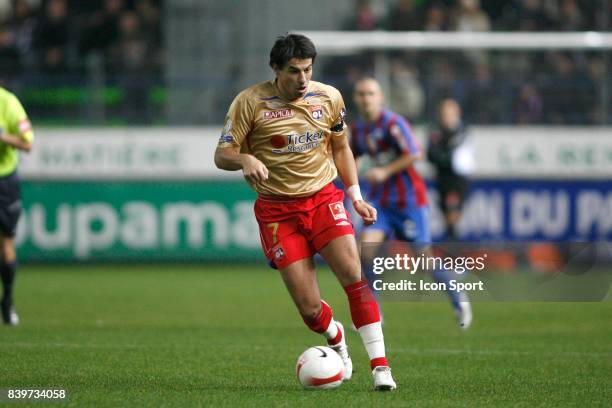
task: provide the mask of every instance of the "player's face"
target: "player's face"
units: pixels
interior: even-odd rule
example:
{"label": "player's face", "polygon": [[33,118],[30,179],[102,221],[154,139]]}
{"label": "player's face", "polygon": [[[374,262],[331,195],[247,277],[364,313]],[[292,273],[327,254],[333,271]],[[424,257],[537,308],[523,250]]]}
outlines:
{"label": "player's face", "polygon": [[383,98],[382,92],[377,81],[371,80],[362,80],[355,85],[354,100],[361,115],[368,119],[374,119],[379,115],[382,108]]}
{"label": "player's face", "polygon": [[277,80],[277,85],[284,99],[292,101],[303,97],[306,93],[312,74],[313,63],[311,58],[303,59],[292,58],[281,68],[276,67],[275,71]]}
{"label": "player's face", "polygon": [[447,129],[455,129],[459,126],[461,118],[461,110],[457,102],[453,100],[446,100],[441,103],[440,108],[440,120],[443,127]]}

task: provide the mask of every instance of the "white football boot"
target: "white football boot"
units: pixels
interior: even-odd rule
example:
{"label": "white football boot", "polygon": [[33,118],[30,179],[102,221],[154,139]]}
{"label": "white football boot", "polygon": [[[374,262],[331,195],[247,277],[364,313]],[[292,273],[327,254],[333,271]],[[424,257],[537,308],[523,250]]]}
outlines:
{"label": "white football boot", "polygon": [[14,308],[11,308],[10,315],[10,320],[9,325],[15,326],[19,325],[20,321],[19,317]]}
{"label": "white football boot", "polygon": [[17,326],[19,323],[19,315],[18,317],[14,306],[10,299],[3,298],[0,301],[0,309],[2,312],[2,322],[10,326]]}
{"label": "white football boot", "polygon": [[468,296],[464,292],[460,292],[460,297],[459,308],[455,310],[456,317],[460,328],[463,330],[467,330],[470,326],[473,318],[471,306]]}
{"label": "white football boot", "polygon": [[2,309],[2,319],[4,324],[11,326],[15,326],[19,325],[20,320],[18,314],[16,313],[15,308],[11,305],[3,305]]}
{"label": "white football boot", "polygon": [[397,388],[396,384],[392,376],[390,367],[384,366],[375,367],[372,373],[374,381],[374,389],[377,391],[391,391]]}
{"label": "white football boot", "polygon": [[345,332],[343,325],[337,321],[335,322],[342,335],[342,340],[336,345],[330,345],[328,346],[337,352],[341,358],[344,364],[344,370],[343,381],[349,380],[352,376],[353,370],[353,366],[351,358],[348,353],[348,349],[346,341]]}

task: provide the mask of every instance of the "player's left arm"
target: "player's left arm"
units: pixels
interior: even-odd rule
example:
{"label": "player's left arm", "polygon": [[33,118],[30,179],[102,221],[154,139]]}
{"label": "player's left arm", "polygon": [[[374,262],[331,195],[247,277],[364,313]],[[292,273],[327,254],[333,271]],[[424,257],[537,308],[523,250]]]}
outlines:
{"label": "player's left arm", "polygon": [[339,91],[331,87],[332,115],[329,123],[331,135],[331,144],[333,159],[340,177],[347,189],[348,194],[355,210],[362,218],[365,225],[373,224],[377,218],[376,209],[364,200],[361,194],[358,179],[357,167],[355,161],[348,136],[347,126],[345,122],[346,111],[343,99]]}
{"label": "player's left arm", "polygon": [[331,139],[332,151],[333,158],[340,177],[342,181],[347,188],[354,208],[361,217],[366,225],[373,224],[377,218],[376,209],[363,200],[359,191],[359,185],[356,165],[348,139],[345,132],[340,135],[333,135]]}
{"label": "player's left arm", "polygon": [[34,136],[32,129],[31,123],[27,116],[23,107],[16,97],[12,97],[7,108],[7,121],[9,125],[8,129],[0,129],[0,142],[16,148],[22,151],[30,152],[32,148]]}
{"label": "player's left arm", "polygon": [[347,138],[345,135],[334,135],[331,139],[333,159],[341,179],[345,186],[349,186],[358,184],[357,168],[355,162],[354,156]]}

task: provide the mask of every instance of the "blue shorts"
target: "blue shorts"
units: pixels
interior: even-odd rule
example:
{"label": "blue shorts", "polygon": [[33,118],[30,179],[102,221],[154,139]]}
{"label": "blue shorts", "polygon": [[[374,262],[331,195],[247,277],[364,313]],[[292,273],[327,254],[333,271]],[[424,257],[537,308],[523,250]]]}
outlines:
{"label": "blue shorts", "polygon": [[375,224],[363,227],[361,232],[376,231],[383,231],[386,237],[401,240],[419,243],[430,244],[432,240],[429,225],[429,206],[421,206],[423,207],[409,208],[401,210],[390,208],[382,208],[377,207],[377,220]]}

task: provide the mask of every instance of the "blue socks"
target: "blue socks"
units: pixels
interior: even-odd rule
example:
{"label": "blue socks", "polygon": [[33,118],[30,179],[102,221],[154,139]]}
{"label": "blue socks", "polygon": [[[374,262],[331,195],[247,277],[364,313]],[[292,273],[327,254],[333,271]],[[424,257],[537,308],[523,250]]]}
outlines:
{"label": "blue socks", "polygon": [[454,309],[460,309],[460,293],[455,290],[450,290],[450,282],[453,278],[453,274],[446,270],[442,269],[438,269],[433,272],[432,276],[434,280],[438,283],[444,283],[447,289],[447,294],[448,294]]}

